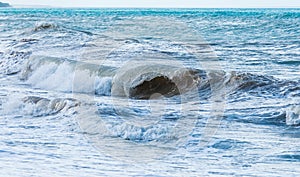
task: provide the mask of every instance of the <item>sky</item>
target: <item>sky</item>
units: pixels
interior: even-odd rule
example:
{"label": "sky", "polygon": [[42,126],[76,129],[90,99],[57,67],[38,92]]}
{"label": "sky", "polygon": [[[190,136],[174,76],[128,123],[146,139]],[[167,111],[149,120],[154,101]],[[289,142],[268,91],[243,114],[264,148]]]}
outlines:
{"label": "sky", "polygon": [[262,8],[285,8],[289,7],[294,8],[300,8],[300,0],[0,0],[2,2],[7,2],[13,5],[40,5],[58,7],[147,7],[166,8],[170,7],[179,8],[251,8],[255,7]]}

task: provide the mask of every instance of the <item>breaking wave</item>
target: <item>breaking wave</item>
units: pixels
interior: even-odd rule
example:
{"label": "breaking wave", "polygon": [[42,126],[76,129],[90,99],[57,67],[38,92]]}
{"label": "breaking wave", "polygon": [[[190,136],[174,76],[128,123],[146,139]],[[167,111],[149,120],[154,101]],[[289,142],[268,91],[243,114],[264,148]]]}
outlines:
{"label": "breaking wave", "polygon": [[198,85],[199,79],[196,70],[181,68],[170,65],[154,64],[145,63],[141,65],[130,65],[131,67],[116,68],[108,66],[100,65],[65,59],[49,57],[36,56],[30,58],[21,74],[21,79],[37,88],[67,92],[92,93],[90,94],[120,96],[132,98],[145,99],[149,99],[153,94],[158,93],[167,97],[177,95],[188,91]]}
{"label": "breaking wave", "polygon": [[[161,96],[169,97],[186,93],[194,89],[204,90],[208,88],[217,92],[224,92],[224,94],[247,92],[258,96],[262,96],[271,94],[276,96],[283,96],[299,94],[298,82],[294,81],[279,80],[275,78],[267,76],[256,75],[248,73],[227,72],[219,71],[205,71],[197,69],[186,68],[176,64],[166,64],[166,62],[149,61],[145,62],[134,61],[130,62],[119,68],[59,58],[39,56],[33,56],[28,61],[21,73],[21,79],[26,81],[26,83],[38,88],[67,92],[82,93],[133,98],[138,99],[148,99]],[[284,86],[289,84],[289,88]]]}
{"label": "breaking wave", "polygon": [[[162,97],[170,97],[187,93],[196,90],[198,95],[191,96],[201,96],[210,97],[212,93],[220,95],[228,95],[226,99],[234,101],[246,93],[251,96],[258,97],[288,98],[292,96],[296,96],[300,93],[297,81],[280,80],[273,77],[247,73],[216,71],[205,71],[197,69],[187,68],[177,64],[169,64],[172,62],[148,61],[141,62],[139,61],[131,61],[119,68],[115,67],[59,58],[40,56],[33,56],[28,61],[21,73],[21,79],[36,88],[73,93],[83,93],[137,99],[156,99]],[[299,114],[298,107],[287,107],[286,111],[286,125],[299,125]],[[30,100],[36,105],[46,102],[50,105],[49,100],[39,101],[35,102],[36,98],[32,97]],[[225,98],[221,96],[220,99]]]}
{"label": "breaking wave", "polygon": [[118,70],[116,74],[113,79],[112,96],[123,96],[131,98],[141,99],[145,99],[154,98],[160,95],[167,97],[183,94],[195,88],[199,85],[201,79],[200,76],[200,70],[186,68],[175,65],[157,62],[152,61],[150,62],[142,62],[134,61],[128,63]]}
{"label": "breaking wave", "polygon": [[36,56],[30,58],[21,74],[21,79],[27,81],[25,82],[37,88],[67,92],[90,93],[95,93],[101,95],[110,95],[111,84],[112,76],[115,70],[114,68],[106,66],[101,66],[87,63],[64,59],[49,57]]}
{"label": "breaking wave", "polygon": [[16,113],[17,112],[23,115],[30,115],[34,117],[47,116],[56,114],[61,113],[66,113],[72,109],[73,108],[80,106],[80,102],[74,99],[70,98],[60,98],[50,99],[41,97],[33,96],[27,96],[22,98],[16,97],[12,98],[6,102],[3,106],[6,111],[4,114]]}

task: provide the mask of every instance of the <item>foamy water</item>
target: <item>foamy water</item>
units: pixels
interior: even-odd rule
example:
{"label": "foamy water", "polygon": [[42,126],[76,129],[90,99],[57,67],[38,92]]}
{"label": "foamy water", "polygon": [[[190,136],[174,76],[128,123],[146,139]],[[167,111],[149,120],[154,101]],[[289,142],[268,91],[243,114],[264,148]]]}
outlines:
{"label": "foamy water", "polygon": [[296,176],[300,174],[298,167],[300,163],[299,153],[300,95],[299,51],[300,13],[299,9],[188,9],[18,9],[8,8],[0,10],[0,152],[0,176],[258,176]]}

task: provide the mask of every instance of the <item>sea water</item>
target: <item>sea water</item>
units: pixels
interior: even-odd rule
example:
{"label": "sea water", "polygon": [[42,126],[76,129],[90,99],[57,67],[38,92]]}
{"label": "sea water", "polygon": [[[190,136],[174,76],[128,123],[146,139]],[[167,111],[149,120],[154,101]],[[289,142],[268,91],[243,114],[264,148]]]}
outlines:
{"label": "sea water", "polygon": [[[299,141],[300,107],[300,9],[30,9],[2,8],[0,14],[0,176],[298,176],[300,172],[300,145]],[[141,88],[141,94],[152,89],[150,96],[144,97],[130,96]]]}

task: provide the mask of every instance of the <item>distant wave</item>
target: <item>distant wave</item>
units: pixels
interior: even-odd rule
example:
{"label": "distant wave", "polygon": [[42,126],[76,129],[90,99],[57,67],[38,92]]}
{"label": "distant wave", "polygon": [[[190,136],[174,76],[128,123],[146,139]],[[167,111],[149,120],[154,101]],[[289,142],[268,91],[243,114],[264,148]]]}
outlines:
{"label": "distant wave", "polygon": [[93,35],[93,33],[91,33],[91,32],[79,29],[71,28],[66,27],[55,23],[49,22],[40,22],[36,23],[34,28],[33,29],[34,32],[45,31],[45,30],[54,29],[60,29],[70,31],[74,31],[82,33],[89,35]]}
{"label": "distant wave", "polygon": [[58,28],[58,25],[54,23],[44,22],[39,22],[38,24],[37,22],[33,30],[34,31],[40,31],[50,29],[54,29]]}

